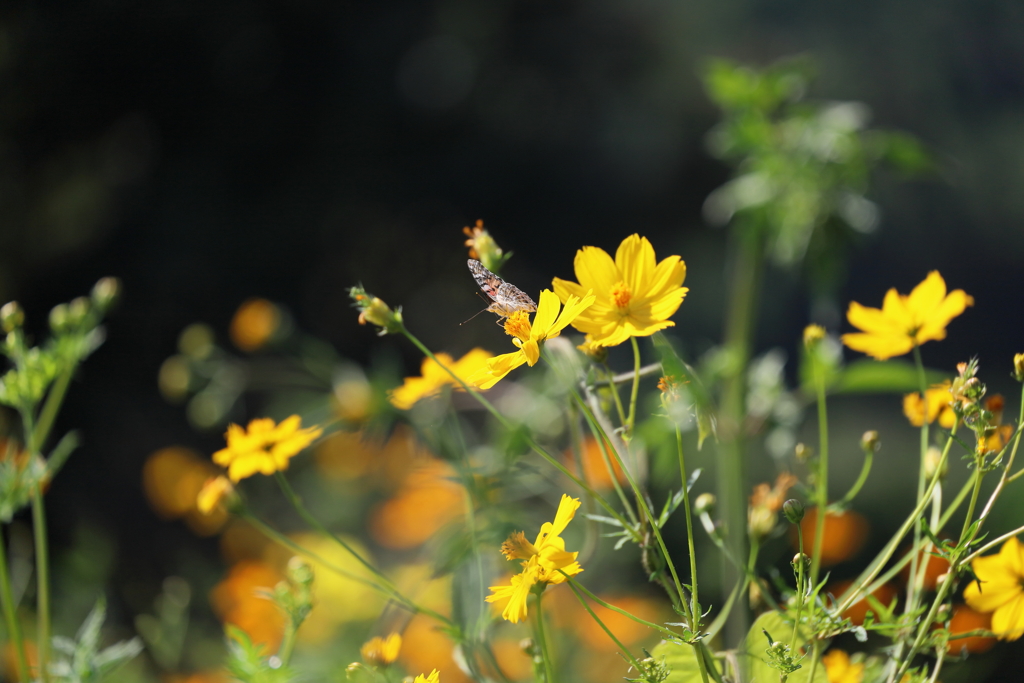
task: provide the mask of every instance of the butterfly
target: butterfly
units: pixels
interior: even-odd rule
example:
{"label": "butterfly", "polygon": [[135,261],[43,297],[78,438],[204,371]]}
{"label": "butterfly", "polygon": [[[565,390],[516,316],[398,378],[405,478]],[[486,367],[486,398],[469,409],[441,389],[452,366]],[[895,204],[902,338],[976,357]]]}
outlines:
{"label": "butterfly", "polygon": [[479,260],[469,259],[467,263],[470,271],[481,289],[493,302],[486,310],[499,315],[499,325],[501,320],[518,311],[533,312],[537,310],[537,304],[525,293],[514,285],[506,282],[486,268]]}

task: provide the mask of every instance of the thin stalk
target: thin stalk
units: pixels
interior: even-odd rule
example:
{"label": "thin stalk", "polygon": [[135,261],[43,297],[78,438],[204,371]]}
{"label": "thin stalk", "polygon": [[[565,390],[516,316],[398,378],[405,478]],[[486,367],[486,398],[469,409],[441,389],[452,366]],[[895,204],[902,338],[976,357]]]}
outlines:
{"label": "thin stalk", "polygon": [[639,522],[626,495],[619,482],[617,474],[608,453],[607,441],[604,437],[604,432],[600,429],[596,420],[590,420],[588,416],[587,421],[588,425],[598,446],[602,459],[610,478],[613,487],[625,511],[634,525],[638,525]]}
{"label": "thin stalk", "polygon": [[573,591],[575,596],[591,617],[599,626],[614,642],[618,647],[622,653],[628,660],[631,666],[639,672],[637,673],[643,673],[639,663],[630,652],[596,614],[587,601],[574,585],[570,581],[570,587]]}
{"label": "thin stalk", "polygon": [[[585,445],[580,427],[578,411],[573,401],[568,401],[567,408],[569,416],[568,423],[570,435],[571,447],[578,475],[581,479],[585,479],[584,466],[583,462]],[[586,530],[584,544],[578,555],[581,565],[586,563],[597,549],[599,540],[597,527],[597,523],[592,516],[595,512],[594,501],[589,497],[584,497],[584,503],[586,515]]]}
{"label": "thin stalk", "polygon": [[796,595],[797,600],[796,609],[796,613],[791,641],[791,649],[796,652],[797,644],[797,639],[805,590],[804,583],[804,563],[803,559],[804,545],[802,530],[801,525],[797,522],[796,527],[798,538],[798,558],[799,560],[797,568]]}
{"label": "thin stalk", "polygon": [[991,495],[984,509],[979,517],[979,532],[981,526],[987,518],[995,502],[1004,488],[1009,481],[1009,471],[1012,469],[1021,439],[1022,428],[1024,428],[1024,386],[1022,386],[1021,406],[1018,418],[1014,445],[1011,451],[1010,456],[1003,469],[1003,473],[997,485]]}
{"label": "thin stalk", "polygon": [[817,475],[815,483],[817,503],[817,509],[814,546],[812,550],[812,560],[810,572],[810,585],[817,585],[819,576],[828,504],[829,456],[828,423],[824,378],[815,355],[810,353],[816,393],[820,451]]}
{"label": "thin stalk", "polygon": [[[458,417],[454,410],[449,410],[449,416],[453,425],[451,431],[455,437],[460,461],[466,481],[463,486],[465,493],[467,524],[467,529],[470,536],[471,551],[474,555],[476,568],[479,592],[479,604],[484,604],[485,598],[484,573],[477,532],[475,508],[476,508],[476,501],[473,495],[475,489],[472,469]],[[474,625],[474,635],[478,635],[485,623],[483,616],[484,612],[477,614],[477,619]]]}
{"label": "thin stalk", "polygon": [[50,431],[62,404],[74,372],[75,366],[73,365],[59,375],[52,386],[36,422],[35,427],[28,436],[29,440],[28,446],[30,453],[34,455],[39,453]]}
{"label": "thin stalk", "polygon": [[[603,366],[607,375],[609,388],[612,394],[617,411],[620,420],[620,424],[625,427],[627,423],[627,419],[615,380],[615,378],[610,367],[606,362]],[[636,378],[640,374],[634,371],[634,383]]]}
{"label": "thin stalk", "polygon": [[297,626],[290,617],[286,623],[281,646],[280,645],[278,656],[281,661],[282,668],[289,663],[295,643],[297,630]]}
{"label": "thin stalk", "polygon": [[[926,476],[926,459],[929,437],[927,382],[922,358],[919,346],[915,344],[913,350],[915,363],[922,400],[922,423],[920,431],[919,467],[916,498],[916,505],[920,504],[924,496],[924,491]],[[911,561],[910,577],[914,579],[908,582],[905,614],[917,609],[919,594],[921,587],[916,580],[918,573],[918,554],[915,553]],[[913,530],[913,546],[918,547],[921,535],[920,527],[915,522]]]}
{"label": "thin stalk", "polygon": [[3,537],[0,534],[0,591],[2,591],[4,616],[7,626],[9,638],[13,641],[13,647],[16,657],[19,681],[28,681],[32,680],[30,676],[24,640],[22,636],[20,624],[17,618],[16,609],[8,569],[7,553]]}
{"label": "thin stalk", "polygon": [[874,452],[872,448],[864,450],[865,458],[858,478],[845,495],[834,504],[836,505],[844,505],[852,501],[862,488],[872,468]]}
{"label": "thin stalk", "polygon": [[555,683],[553,670],[554,668],[547,640],[542,607],[542,595],[537,593],[535,604],[535,631],[537,640],[540,647],[544,666],[545,683]]}
{"label": "thin stalk", "polygon": [[681,432],[677,424],[675,431],[677,446],[677,451],[683,494],[684,513],[687,531],[687,537],[691,576],[691,612],[698,620],[701,612],[698,596],[698,584],[695,547],[687,478]]}
{"label": "thin stalk", "polygon": [[641,355],[638,343],[636,337],[630,337],[631,342],[634,355],[634,374],[631,392],[629,412],[624,432],[624,436],[627,440],[632,438],[634,428],[639,385],[640,379]]}
{"label": "thin stalk", "polygon": [[48,668],[49,659],[51,626],[50,615],[50,591],[49,558],[45,509],[40,485],[36,484],[32,490],[32,507],[37,579],[37,646],[39,661],[39,672],[41,680],[46,683],[50,680]]}

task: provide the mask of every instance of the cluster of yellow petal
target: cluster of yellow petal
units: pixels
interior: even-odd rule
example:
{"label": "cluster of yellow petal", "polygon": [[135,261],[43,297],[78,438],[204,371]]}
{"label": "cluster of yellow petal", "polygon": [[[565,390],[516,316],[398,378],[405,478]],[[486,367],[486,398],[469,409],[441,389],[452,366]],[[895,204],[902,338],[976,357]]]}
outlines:
{"label": "cluster of yellow petal", "polygon": [[856,302],[851,302],[847,314],[848,321],[863,332],[842,335],[842,342],[852,349],[882,360],[905,354],[927,341],[944,339],[948,323],[974,303],[973,298],[960,289],[947,294],[946,283],[937,270],[932,272],[907,295],[899,294],[895,288],[889,289],[884,298],[882,309],[866,307]]}
{"label": "cluster of yellow petal", "polygon": [[500,355],[490,359],[485,366],[470,377],[469,383],[483,389],[492,387],[514,369],[525,363],[532,367],[539,360],[541,342],[559,336],[564,328],[578,319],[595,301],[595,296],[587,291],[581,298],[573,295],[567,297],[563,308],[558,296],[550,290],[543,290],[532,324],[527,313],[519,310],[507,317],[504,326],[506,333],[513,337],[513,344],[519,348],[516,352]]}
{"label": "cluster of yellow petal", "polygon": [[360,652],[364,663],[375,666],[388,666],[398,658],[402,643],[402,636],[397,633],[392,633],[385,638],[378,636],[372,638],[361,646]]}
{"label": "cluster of yellow petal", "polygon": [[1015,640],[1024,635],[1024,549],[1016,537],[1011,537],[1003,545],[999,554],[976,558],[972,562],[972,569],[977,579],[968,584],[964,591],[964,599],[971,608],[983,613],[992,613],[992,631],[1003,640]]}
{"label": "cluster of yellow petal", "polygon": [[213,461],[217,464],[228,468],[228,475],[233,483],[257,473],[268,475],[287,469],[290,458],[302,451],[323,432],[318,426],[301,429],[301,417],[293,415],[276,425],[271,418],[260,418],[252,420],[246,429],[234,424],[229,425],[226,435],[227,447],[213,454]]}
{"label": "cluster of yellow petal", "polygon": [[861,683],[865,666],[863,662],[852,662],[848,653],[842,650],[834,649],[821,658],[824,665],[829,683]]}
{"label": "cluster of yellow petal", "polygon": [[437,362],[430,358],[425,358],[421,365],[421,377],[406,377],[403,385],[389,392],[389,399],[394,406],[401,410],[408,410],[421,399],[436,395],[446,386],[451,386],[458,390],[463,389],[445,368],[449,369],[456,375],[471,384],[468,379],[483,367],[492,357],[491,352],[478,348],[474,348],[456,361],[450,355],[443,353],[435,353]]}
{"label": "cluster of yellow petal", "polygon": [[573,323],[575,328],[587,334],[590,345],[605,347],[619,345],[631,337],[653,335],[656,331],[675,325],[669,319],[679,308],[689,288],[681,287],[686,275],[686,266],[679,256],[672,255],[657,263],[654,248],[646,238],[635,234],[626,238],[617,249],[614,261],[603,249],[587,246],[577,251],[573,266],[579,283],[555,278],[553,284],[555,292],[563,302],[574,296],[581,299],[588,290],[594,291],[596,302]]}
{"label": "cluster of yellow petal", "polygon": [[580,505],[580,500],[563,494],[553,523],[545,522],[532,545],[527,542],[522,532],[515,533],[502,545],[507,560],[520,559],[523,572],[510,578],[510,585],[490,587],[492,594],[485,599],[489,602],[508,601],[502,612],[502,617],[515,624],[527,617],[527,598],[535,584],[556,584],[564,582],[567,576],[573,576],[584,571],[576,560],[578,553],[566,551],[564,540],[560,535],[565,529]]}
{"label": "cluster of yellow petal", "polygon": [[956,422],[956,416],[950,404],[952,398],[950,392],[951,381],[947,380],[941,384],[937,384],[926,390],[924,400],[920,393],[912,393],[904,396],[903,405],[904,414],[913,426],[918,427],[922,426],[925,416],[925,403],[927,403],[927,421],[930,425],[938,419],[940,426],[950,430]]}
{"label": "cluster of yellow petal", "polygon": [[439,673],[435,668],[430,674],[425,677],[424,675],[418,675],[415,679],[413,683],[439,683]]}

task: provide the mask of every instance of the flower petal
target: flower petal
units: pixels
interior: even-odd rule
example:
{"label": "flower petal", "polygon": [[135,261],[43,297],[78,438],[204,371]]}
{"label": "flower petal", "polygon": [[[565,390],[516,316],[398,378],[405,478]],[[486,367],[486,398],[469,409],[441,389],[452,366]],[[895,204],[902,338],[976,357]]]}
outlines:
{"label": "flower petal", "polygon": [[[853,300],[848,307],[847,318],[851,325],[866,333],[873,334],[896,335],[908,335],[912,325],[908,319],[905,324],[889,316],[883,310],[864,306]],[[891,289],[887,294],[887,299],[891,294],[899,297],[895,289]]]}
{"label": "flower petal", "polygon": [[841,336],[842,343],[851,349],[867,354],[879,360],[884,360],[908,353],[914,348],[913,340],[908,336],[889,336],[861,333],[849,333]]}
{"label": "flower petal", "polygon": [[577,317],[594,303],[596,297],[589,290],[586,295],[581,301],[573,297],[568,299],[559,317],[554,323],[548,333],[547,338],[557,337],[563,329],[574,321]]}
{"label": "flower petal", "polygon": [[512,353],[499,355],[489,360],[485,366],[471,376],[466,382],[482,390],[492,387],[514,369],[527,362],[527,356],[520,350]]}
{"label": "flower petal", "polygon": [[559,298],[552,290],[545,289],[540,294],[538,308],[532,323],[530,338],[534,340],[542,340],[546,338],[550,329],[557,319],[561,306]]}
{"label": "flower petal", "polygon": [[586,291],[583,286],[575,282],[565,280],[555,277],[552,282],[552,286],[555,292],[563,303],[567,300],[569,296],[574,296],[581,298],[585,295]]}
{"label": "flower petal", "polygon": [[602,249],[590,246],[586,246],[577,251],[574,261],[574,269],[581,288],[592,289],[604,298],[608,298],[612,287],[623,279],[613,259]]}
{"label": "flower petal", "polygon": [[653,247],[647,238],[634,234],[623,240],[617,250],[615,258],[615,263],[625,282],[635,297],[648,289],[648,281],[653,277],[656,266],[656,259]]}
{"label": "flower petal", "polygon": [[906,305],[915,322],[915,327],[921,325],[939,306],[946,296],[946,283],[938,271],[931,271],[922,282],[917,285],[906,299]]}
{"label": "flower petal", "polygon": [[919,343],[932,340],[942,340],[945,336],[945,328],[952,319],[963,313],[966,307],[974,305],[973,297],[966,294],[964,290],[958,289],[950,293],[923,321],[917,336]]}

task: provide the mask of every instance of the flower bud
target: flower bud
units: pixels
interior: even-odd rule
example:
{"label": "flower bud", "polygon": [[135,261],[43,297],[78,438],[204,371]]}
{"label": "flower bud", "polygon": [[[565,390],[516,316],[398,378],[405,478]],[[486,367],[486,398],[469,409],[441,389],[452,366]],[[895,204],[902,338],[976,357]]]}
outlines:
{"label": "flower bud", "polygon": [[811,349],[826,336],[826,332],[824,328],[816,324],[811,324],[806,327],[803,333],[803,341],[806,348]]}
{"label": "flower bud", "polygon": [[360,310],[358,321],[364,325],[368,322],[381,328],[380,335],[401,331],[402,316],[400,310],[391,310],[383,300],[368,293],[360,287],[351,287],[350,296],[354,301],[354,306]]}
{"label": "flower bud", "polygon": [[694,502],[694,511],[699,514],[711,514],[714,510],[717,500],[713,493],[703,493],[696,498]]}
{"label": "flower bud", "polygon": [[748,512],[748,532],[752,538],[763,538],[768,536],[774,530],[777,523],[777,513],[766,506],[756,506],[750,508]]}
{"label": "flower bud", "polygon": [[1014,376],[1017,381],[1024,382],[1024,353],[1019,354],[1015,354],[1013,361],[1014,365]]}
{"label": "flower bud", "polygon": [[465,242],[465,246],[469,247],[469,256],[480,261],[488,270],[497,272],[507,258],[503,255],[503,251],[485,228],[483,220],[477,220],[475,226],[471,228],[467,226],[462,229],[468,238]]}
{"label": "flower bud", "polygon": [[24,313],[17,301],[11,301],[0,307],[0,325],[5,332],[9,333],[21,327],[24,322]]}
{"label": "flower bud", "polygon": [[359,674],[365,668],[363,664],[359,662],[351,662],[346,668],[346,678],[350,680],[355,676]]}
{"label": "flower bud", "polygon": [[207,479],[197,496],[196,507],[203,515],[210,515],[216,510],[221,508],[229,510],[235,507],[239,501],[239,497],[231,481],[226,476],[218,476]]}
{"label": "flower bud", "polygon": [[90,310],[90,301],[85,297],[77,297],[68,304],[68,318],[70,323],[77,326],[83,323]]}
{"label": "flower bud", "polygon": [[121,284],[119,279],[115,277],[103,277],[94,286],[91,293],[92,302],[101,313],[105,313],[110,307],[114,305],[120,296],[121,288]]}
{"label": "flower bud", "polygon": [[69,323],[69,308],[67,304],[58,304],[51,309],[49,316],[49,323],[51,330],[55,333],[61,333],[66,329]]}
{"label": "flower bud", "polygon": [[799,524],[803,519],[805,512],[805,508],[802,502],[796,499],[789,499],[783,503],[782,509],[785,516],[790,523],[795,524]]}
{"label": "flower bud", "polygon": [[803,571],[805,574],[810,571],[812,563],[811,558],[806,554],[801,552],[794,555],[791,561],[791,565],[796,573],[800,572],[801,562],[803,566]]}
{"label": "flower bud", "polygon": [[862,436],[860,444],[862,449],[865,453],[873,452],[877,452],[880,446],[879,433],[873,429],[865,432]]}
{"label": "flower bud", "polygon": [[794,454],[798,462],[806,462],[812,457],[813,450],[801,442],[796,444],[794,450]]}
{"label": "flower bud", "polygon": [[289,561],[287,567],[287,574],[289,579],[297,584],[307,586],[313,583],[314,577],[313,567],[304,559],[294,555]]}

